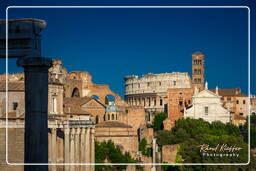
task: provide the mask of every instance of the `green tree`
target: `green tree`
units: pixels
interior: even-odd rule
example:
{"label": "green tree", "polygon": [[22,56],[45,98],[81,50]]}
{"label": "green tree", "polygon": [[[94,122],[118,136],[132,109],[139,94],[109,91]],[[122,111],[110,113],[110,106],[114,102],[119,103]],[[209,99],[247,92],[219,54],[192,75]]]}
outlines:
{"label": "green tree", "polygon": [[147,147],[147,142],[145,138],[144,138],[140,141],[139,146],[139,152],[140,150],[142,154],[146,156],[152,156],[152,148]]}
{"label": "green tree", "polygon": [[[119,147],[115,146],[115,145],[110,139],[109,141],[97,142],[95,142],[95,163],[103,163],[107,162],[114,163],[135,163],[139,161],[137,161],[131,157],[129,153],[127,152],[123,154],[120,149]],[[114,165],[110,166],[104,165],[97,165],[95,168],[96,171],[109,170],[125,170],[127,166],[125,165]],[[138,166],[138,167],[136,168],[141,170],[142,168]]]}
{"label": "green tree", "polygon": [[163,128],[163,122],[167,117],[166,113],[157,113],[153,121],[153,123],[152,128],[156,131],[162,130]]}
{"label": "green tree", "polygon": [[[187,163],[247,163],[248,157],[248,144],[246,144],[240,131],[238,127],[231,124],[224,124],[220,122],[216,122],[210,123],[205,121],[201,119],[192,119],[189,118],[176,121],[176,125],[171,131],[167,131],[163,130],[158,132],[157,139],[157,143],[160,145],[166,145],[179,144],[179,148],[177,156],[181,159],[176,161]],[[218,144],[227,144],[228,146],[232,146],[241,147],[243,150],[238,151],[239,157],[213,157],[215,156],[204,157],[200,151],[200,145],[207,144],[211,147],[214,147]],[[252,170],[256,166],[252,164],[248,166],[190,166],[181,166],[177,168],[172,166],[163,168],[166,170],[207,170],[220,171],[218,170],[232,171],[235,169],[245,170],[246,169]],[[252,160],[256,160],[254,158]]]}
{"label": "green tree", "polygon": [[[250,138],[251,148],[256,148],[256,115],[254,114],[253,113],[250,117]],[[249,118],[247,116],[247,119],[246,123],[242,126],[240,126],[240,130],[242,135],[243,135],[245,143],[246,142],[248,142],[248,122]]]}

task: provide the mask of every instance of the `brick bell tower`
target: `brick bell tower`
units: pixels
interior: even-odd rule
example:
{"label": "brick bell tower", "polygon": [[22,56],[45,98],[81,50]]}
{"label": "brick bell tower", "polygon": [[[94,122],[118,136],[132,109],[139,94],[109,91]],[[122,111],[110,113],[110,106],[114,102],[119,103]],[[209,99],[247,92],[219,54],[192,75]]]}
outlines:
{"label": "brick bell tower", "polygon": [[198,91],[202,91],[204,88],[204,54],[202,54],[202,53],[198,51],[192,54],[192,84],[193,88],[198,87],[196,88],[200,90]]}

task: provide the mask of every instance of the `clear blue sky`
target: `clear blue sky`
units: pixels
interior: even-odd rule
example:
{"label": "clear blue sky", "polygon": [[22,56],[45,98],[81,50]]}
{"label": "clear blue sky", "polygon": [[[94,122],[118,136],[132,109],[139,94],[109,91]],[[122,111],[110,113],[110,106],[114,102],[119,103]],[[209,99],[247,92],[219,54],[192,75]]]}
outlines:
{"label": "clear blue sky", "polygon": [[[187,72],[191,73],[191,54],[196,51],[200,51],[205,54],[205,79],[209,84],[209,88],[215,88],[216,84],[220,88],[228,88],[241,87],[243,92],[247,94],[248,84],[248,20],[248,9],[9,9],[9,18],[19,18],[30,17],[44,19],[47,23],[47,27],[42,33],[42,48],[43,56],[63,60],[64,65],[69,71],[78,70],[83,70],[88,71],[92,74],[94,83],[110,84],[111,89],[122,96],[124,92],[124,84],[123,77],[127,75],[141,75],[146,73]],[[246,5],[250,5],[251,1],[243,1],[249,4],[243,4],[238,1],[229,1],[229,4],[219,3],[214,4],[209,2],[202,4],[198,4],[199,1],[184,1],[181,3],[174,1],[170,3],[166,1],[162,4],[151,1],[144,3],[135,1],[121,4],[121,2],[113,1],[110,4],[102,3],[93,4],[89,2],[72,4],[66,1],[59,1],[60,3],[53,4],[49,1],[38,1],[38,3],[9,1],[9,5]],[[11,60],[9,67],[9,72],[15,72],[19,71],[15,64],[15,60]],[[252,82],[251,87],[252,93],[256,94],[255,82]],[[1,73],[4,73],[4,60],[1,60]],[[255,61],[253,52],[256,50],[252,48],[252,57],[251,64]],[[255,8],[254,3],[251,8],[254,18]],[[1,11],[1,18],[4,18],[5,12]],[[255,72],[252,65],[252,79]],[[255,38],[255,32],[251,35]],[[251,47],[255,48],[254,43]],[[255,31],[255,25],[252,30]]]}

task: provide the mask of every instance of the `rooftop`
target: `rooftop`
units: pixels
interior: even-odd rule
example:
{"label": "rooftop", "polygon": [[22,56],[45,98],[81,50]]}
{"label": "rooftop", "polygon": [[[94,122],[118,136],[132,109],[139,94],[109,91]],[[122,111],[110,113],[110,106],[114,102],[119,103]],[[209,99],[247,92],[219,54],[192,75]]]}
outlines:
{"label": "rooftop", "polygon": [[116,121],[107,121],[100,123],[95,126],[98,127],[106,127],[121,128],[119,127],[124,128],[132,128],[132,126],[126,124]]}

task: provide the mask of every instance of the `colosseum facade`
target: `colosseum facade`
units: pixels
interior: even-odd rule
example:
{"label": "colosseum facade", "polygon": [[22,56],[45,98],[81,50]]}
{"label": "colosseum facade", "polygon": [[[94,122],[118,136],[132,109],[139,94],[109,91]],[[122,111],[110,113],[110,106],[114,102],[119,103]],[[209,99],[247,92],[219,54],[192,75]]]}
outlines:
{"label": "colosseum facade", "polygon": [[186,73],[176,72],[171,73],[167,73],[153,74],[152,73],[146,74],[140,77],[136,75],[128,76],[124,77],[125,83],[125,99],[128,104],[132,106],[144,106],[147,114],[147,119],[150,124],[154,118],[154,114],[158,112],[167,112],[167,106],[168,100],[167,93],[169,88],[191,88],[191,80],[189,74],[185,72]]}

